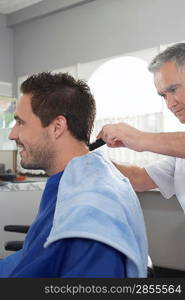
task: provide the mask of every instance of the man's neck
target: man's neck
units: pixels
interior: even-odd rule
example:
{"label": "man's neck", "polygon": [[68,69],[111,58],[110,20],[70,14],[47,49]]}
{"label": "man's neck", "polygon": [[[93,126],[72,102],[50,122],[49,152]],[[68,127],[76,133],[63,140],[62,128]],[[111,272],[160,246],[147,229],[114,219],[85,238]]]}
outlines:
{"label": "man's neck", "polygon": [[89,152],[89,149],[87,145],[83,142],[78,141],[74,139],[72,141],[66,142],[65,143],[61,148],[59,146],[57,150],[56,148],[55,156],[55,160],[52,165],[50,169],[51,170],[47,170],[47,174],[50,176],[55,174],[59,172],[64,170],[67,165],[73,158],[85,155],[86,154]]}

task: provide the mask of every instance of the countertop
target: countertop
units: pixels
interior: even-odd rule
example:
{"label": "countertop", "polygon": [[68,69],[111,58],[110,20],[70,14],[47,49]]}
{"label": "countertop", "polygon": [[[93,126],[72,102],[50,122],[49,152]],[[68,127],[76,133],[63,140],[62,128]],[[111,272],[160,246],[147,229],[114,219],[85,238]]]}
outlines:
{"label": "countertop", "polygon": [[29,177],[27,180],[23,181],[7,182],[9,181],[0,181],[0,192],[3,191],[28,191],[39,190],[43,190],[45,186],[47,178],[45,177],[41,177],[37,178],[33,177]]}

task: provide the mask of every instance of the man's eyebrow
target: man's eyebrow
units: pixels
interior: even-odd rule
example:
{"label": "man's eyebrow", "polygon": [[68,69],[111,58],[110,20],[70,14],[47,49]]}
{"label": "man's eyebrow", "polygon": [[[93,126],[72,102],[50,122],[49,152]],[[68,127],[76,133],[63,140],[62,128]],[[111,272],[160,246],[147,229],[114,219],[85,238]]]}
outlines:
{"label": "man's eyebrow", "polygon": [[164,91],[160,92],[158,92],[159,97],[160,96],[165,96],[163,95],[167,92],[171,92],[174,88],[176,88],[180,86],[180,84],[173,84],[167,87],[166,88]]}
{"label": "man's eyebrow", "polygon": [[170,92],[171,90],[180,86],[180,84],[173,84],[169,86],[165,89],[166,92]]}

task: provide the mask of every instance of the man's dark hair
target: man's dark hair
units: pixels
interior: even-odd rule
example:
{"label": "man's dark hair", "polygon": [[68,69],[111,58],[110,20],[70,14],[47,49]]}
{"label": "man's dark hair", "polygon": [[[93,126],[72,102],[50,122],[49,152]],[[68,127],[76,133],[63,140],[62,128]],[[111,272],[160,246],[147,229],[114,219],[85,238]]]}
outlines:
{"label": "man's dark hair", "polygon": [[184,67],[185,65],[185,43],[178,43],[166,48],[163,52],[159,53],[156,57],[155,56],[149,65],[148,69],[153,73],[157,72],[161,67],[164,63],[166,63],[170,61],[174,61],[179,68]]}
{"label": "man's dark hair", "polygon": [[55,74],[50,72],[45,72],[41,73],[35,74],[26,79],[21,85],[21,90],[23,94],[32,94],[31,105],[33,113],[38,116],[41,121],[43,127],[48,126],[57,116],[62,115],[66,117],[69,131],[75,138],[88,144],[89,144],[90,135],[92,130],[96,111],[96,107],[94,98],[90,91],[90,89],[84,80],[76,80],[67,73],[59,73]]}

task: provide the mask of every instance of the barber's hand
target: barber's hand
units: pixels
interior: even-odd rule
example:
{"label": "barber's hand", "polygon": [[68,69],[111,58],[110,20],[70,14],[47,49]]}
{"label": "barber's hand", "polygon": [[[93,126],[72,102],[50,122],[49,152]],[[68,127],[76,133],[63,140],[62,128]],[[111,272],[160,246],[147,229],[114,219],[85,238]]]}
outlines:
{"label": "barber's hand", "polygon": [[114,148],[117,147],[126,147],[136,151],[143,151],[142,146],[142,138],[144,134],[144,132],[140,131],[129,125],[125,123],[118,123],[116,124],[108,124],[104,126],[97,136],[97,140],[98,139],[100,138],[106,142],[107,146]]}

